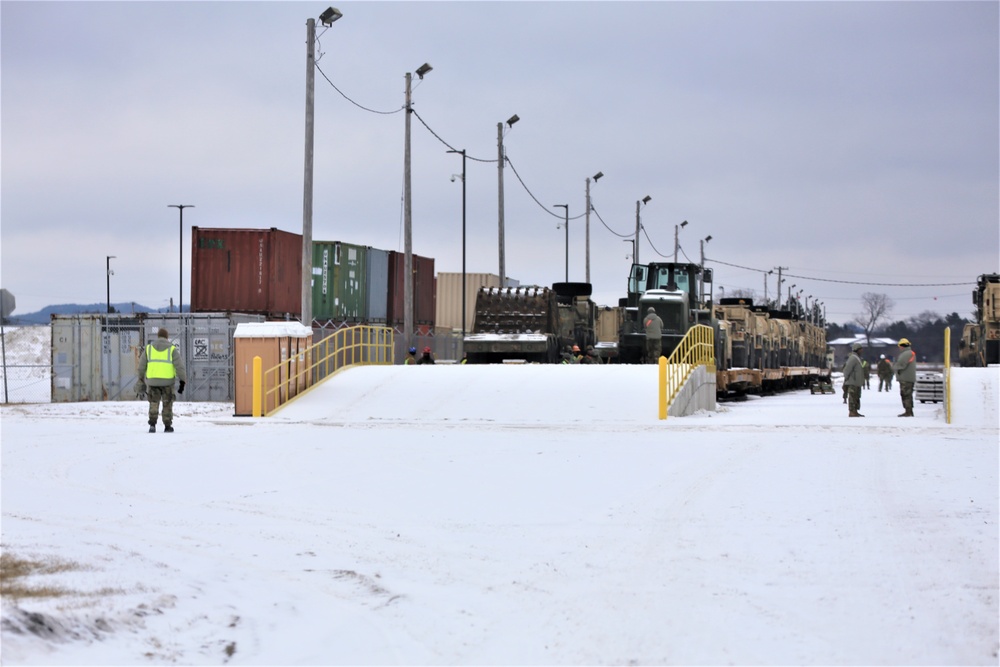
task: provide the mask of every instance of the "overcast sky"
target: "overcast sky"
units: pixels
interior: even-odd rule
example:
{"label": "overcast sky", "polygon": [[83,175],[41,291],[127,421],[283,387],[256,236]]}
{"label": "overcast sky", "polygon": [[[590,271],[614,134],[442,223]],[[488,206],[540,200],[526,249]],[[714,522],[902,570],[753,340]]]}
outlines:
{"label": "overcast sky", "polygon": [[[642,209],[641,262],[673,259],[675,224],[690,222],[680,233],[681,256],[699,262],[699,240],[716,277],[716,296],[740,288],[763,296],[765,272],[780,266],[803,294],[825,302],[829,321],[846,322],[859,312],[862,292],[886,293],[895,301],[894,320],[929,310],[969,316],[975,277],[1000,270],[1000,74],[998,2],[342,2],[343,17],[328,30],[319,29],[316,87],[314,238],[403,251],[404,79],[426,61],[434,68],[422,81],[414,77],[412,131],[412,233],[414,253],[435,258],[437,271],[461,271],[461,158],[446,150],[467,149],[467,237],[467,271],[499,273],[497,124],[516,114],[521,118],[503,137],[510,164],[504,169],[506,274],[526,285],[564,280],[566,238],[559,204],[569,204],[569,278],[585,280],[585,178],[605,174],[592,188],[590,268],[596,301],[614,306],[624,296],[639,198],[653,197]],[[180,255],[177,203],[196,205],[184,211],[183,303],[190,303],[190,226],[302,230],[306,22],[329,6],[323,2],[4,2],[0,3],[2,51],[2,286],[15,295],[20,315],[51,304],[104,302],[106,256],[112,255],[111,299],[161,308],[178,299]]]}

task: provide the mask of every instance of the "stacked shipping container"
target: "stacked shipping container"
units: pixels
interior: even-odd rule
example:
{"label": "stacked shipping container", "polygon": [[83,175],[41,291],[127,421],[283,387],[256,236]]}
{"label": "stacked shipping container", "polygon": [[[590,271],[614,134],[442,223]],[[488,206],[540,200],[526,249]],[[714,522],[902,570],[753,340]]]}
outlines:
{"label": "stacked shipping container", "polygon": [[[237,312],[263,315],[273,319],[297,319],[301,313],[302,235],[277,230],[217,229],[192,227],[191,312]],[[314,241],[312,254],[311,279],[313,319],[318,322],[387,324],[395,326],[403,325],[404,277],[405,254],[337,241]],[[434,328],[436,293],[433,259],[413,255],[414,324],[426,332]]]}
{"label": "stacked shipping container", "polygon": [[236,312],[263,315],[274,318],[284,318],[300,315],[301,309],[302,236],[276,229],[216,229],[192,227],[191,296],[191,312]]}

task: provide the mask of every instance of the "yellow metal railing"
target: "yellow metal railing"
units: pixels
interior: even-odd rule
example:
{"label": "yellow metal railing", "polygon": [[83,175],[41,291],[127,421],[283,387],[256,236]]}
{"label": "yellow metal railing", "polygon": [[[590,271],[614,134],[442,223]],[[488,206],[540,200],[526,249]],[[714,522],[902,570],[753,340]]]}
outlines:
{"label": "yellow metal railing", "polygon": [[659,420],[666,420],[669,407],[692,372],[699,366],[707,366],[710,373],[715,374],[714,341],[714,331],[712,327],[704,325],[695,325],[688,332],[668,358],[659,357]]}
{"label": "yellow metal railing", "polygon": [[951,400],[950,363],[950,328],[946,327],[944,331],[944,375],[943,380],[945,413],[947,425],[951,423]]}
{"label": "yellow metal railing", "polygon": [[255,363],[253,417],[267,416],[321,381],[350,366],[379,364],[388,365],[393,364],[394,333],[392,328],[369,326],[357,326],[342,329],[318,342],[300,350],[279,364],[257,375],[258,367]]}

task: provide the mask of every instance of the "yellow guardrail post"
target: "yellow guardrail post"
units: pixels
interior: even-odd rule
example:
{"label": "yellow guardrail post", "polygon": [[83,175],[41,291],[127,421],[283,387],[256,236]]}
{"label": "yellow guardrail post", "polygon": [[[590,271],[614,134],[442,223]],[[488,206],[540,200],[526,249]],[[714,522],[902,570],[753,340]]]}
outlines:
{"label": "yellow guardrail post", "polygon": [[658,416],[661,421],[667,419],[667,358],[660,356],[658,362],[658,385],[659,389],[658,396]]}
{"label": "yellow guardrail post", "polygon": [[944,331],[944,398],[946,423],[951,424],[951,395],[950,390],[951,386],[950,379],[950,327],[946,327]]}
{"label": "yellow guardrail post", "polygon": [[252,416],[256,418],[261,416],[262,412],[261,408],[262,404],[263,383],[262,360],[260,356],[253,357],[252,378]]}

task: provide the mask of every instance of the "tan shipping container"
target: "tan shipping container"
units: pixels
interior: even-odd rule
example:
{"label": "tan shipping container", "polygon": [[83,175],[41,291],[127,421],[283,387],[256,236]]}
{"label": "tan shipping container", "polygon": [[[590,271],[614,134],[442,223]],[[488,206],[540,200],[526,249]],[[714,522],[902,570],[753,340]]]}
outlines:
{"label": "tan shipping container", "polygon": [[[440,329],[458,331],[462,330],[462,274],[458,272],[437,273],[436,326]],[[480,287],[499,287],[500,280],[498,275],[489,273],[470,273],[465,273],[466,295],[465,301],[466,305],[465,331],[470,332],[473,328],[476,300],[476,296]]]}

